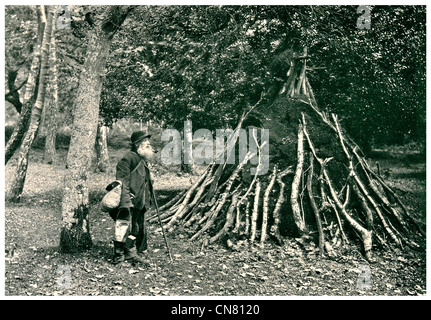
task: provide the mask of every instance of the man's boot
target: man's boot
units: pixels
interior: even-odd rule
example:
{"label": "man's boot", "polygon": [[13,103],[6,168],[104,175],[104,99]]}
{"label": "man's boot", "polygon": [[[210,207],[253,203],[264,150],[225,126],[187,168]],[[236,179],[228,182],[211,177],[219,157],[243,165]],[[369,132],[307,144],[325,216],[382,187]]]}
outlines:
{"label": "man's boot", "polygon": [[137,253],[137,251],[135,243],[135,237],[131,235],[130,234],[126,241],[126,243],[124,247],[125,255],[125,259],[129,261],[133,264],[139,264],[148,265],[150,264],[148,260],[141,258]]}
{"label": "man's boot", "polygon": [[124,247],[124,243],[122,242],[114,241],[114,251],[113,264],[117,264],[122,262],[125,261]]}

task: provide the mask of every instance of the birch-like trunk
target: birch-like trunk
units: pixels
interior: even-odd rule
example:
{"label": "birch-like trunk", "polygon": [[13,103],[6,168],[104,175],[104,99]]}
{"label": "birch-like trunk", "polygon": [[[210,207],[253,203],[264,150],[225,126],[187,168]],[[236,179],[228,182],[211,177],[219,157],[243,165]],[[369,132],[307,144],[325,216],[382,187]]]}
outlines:
{"label": "birch-like trunk", "polygon": [[58,80],[56,46],[56,37],[55,39],[56,23],[54,18],[51,34],[51,40],[49,52],[49,58],[50,80],[48,84],[47,101],[45,112],[46,125],[45,158],[45,162],[51,164],[56,164],[56,138],[58,123]]}
{"label": "birch-like trunk", "polygon": [[26,85],[24,90],[22,106],[17,125],[14,130],[5,147],[5,165],[10,160],[20,146],[28,129],[30,121],[32,108],[36,100],[38,91],[42,45],[45,24],[42,22],[41,11],[37,10],[35,13],[38,17],[38,34],[33,53],[32,62],[30,68]]}
{"label": "birch-like trunk", "polygon": [[42,43],[41,62],[39,78],[39,82],[37,99],[32,109],[29,128],[24,138],[20,149],[18,161],[14,177],[6,198],[8,201],[15,202],[19,202],[24,187],[28,165],[29,152],[40,124],[44,103],[46,90],[48,62],[48,56],[51,33],[51,29],[53,24],[55,12],[51,7],[49,7],[47,17],[45,17],[45,9],[43,5],[40,8],[45,25],[43,39]]}
{"label": "birch-like trunk", "polygon": [[67,160],[68,170],[65,176],[62,204],[62,219],[63,223],[60,238],[60,251],[65,252],[73,252],[89,248],[92,244],[89,227],[89,197],[88,180],[97,132],[100,96],[105,72],[105,68],[112,38],[126,18],[132,7],[128,6],[110,6],[105,8],[103,13],[96,13],[94,26],[87,33],[88,43],[86,58],[82,70],[75,102],[74,117],[71,140]]}
{"label": "birch-like trunk", "polygon": [[187,121],[184,128],[183,132],[182,149],[182,159],[180,168],[182,173],[194,174],[194,167],[192,152],[192,145],[193,139],[192,134],[192,126],[191,121]]}

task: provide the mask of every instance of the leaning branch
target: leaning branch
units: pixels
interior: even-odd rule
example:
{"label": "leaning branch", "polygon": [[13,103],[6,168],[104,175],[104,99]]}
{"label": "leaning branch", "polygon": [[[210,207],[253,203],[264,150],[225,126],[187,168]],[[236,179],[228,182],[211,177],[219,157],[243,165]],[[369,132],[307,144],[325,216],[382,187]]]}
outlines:
{"label": "leaning branch", "polygon": [[291,189],[291,195],[290,197],[293,215],[295,223],[300,233],[302,234],[306,232],[306,228],[305,223],[302,217],[301,210],[298,198],[299,196],[299,189],[301,178],[303,171],[304,155],[304,151],[303,142],[304,138],[303,125],[299,124],[298,134],[297,155],[297,164],[295,173]]}

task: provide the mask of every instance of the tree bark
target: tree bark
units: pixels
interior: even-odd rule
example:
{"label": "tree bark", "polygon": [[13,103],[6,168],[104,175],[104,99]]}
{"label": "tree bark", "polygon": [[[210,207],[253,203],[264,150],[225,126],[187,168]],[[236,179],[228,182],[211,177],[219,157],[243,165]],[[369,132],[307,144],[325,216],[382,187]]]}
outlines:
{"label": "tree bark", "polygon": [[[51,30],[53,24],[55,11],[51,7],[48,10],[48,16],[46,19],[42,44],[41,62],[39,79],[38,93],[36,102],[32,109],[29,127],[21,146],[18,161],[14,178],[6,198],[8,201],[19,202],[24,187],[28,165],[29,152],[39,127],[45,98],[47,77],[49,44],[50,44]],[[42,15],[44,15],[45,6],[41,6]]]}
{"label": "tree bark", "polygon": [[182,150],[182,160],[180,168],[182,173],[184,173],[193,174],[195,170],[193,161],[192,150],[192,129],[191,122],[187,120],[187,125],[185,125],[185,127],[183,131]]}
{"label": "tree bark", "polygon": [[113,37],[130,12],[133,6],[108,6],[100,15],[96,13],[94,23],[88,33],[88,44],[86,58],[82,69],[75,103],[73,129],[67,159],[68,171],[65,177],[62,204],[62,219],[63,223],[60,238],[60,251],[65,252],[74,252],[89,248],[92,244],[89,227],[89,199],[88,178],[97,132],[100,97],[108,54]]}
{"label": "tree bark", "polygon": [[55,31],[56,31],[56,16],[57,9],[55,9],[54,21],[52,26],[50,47],[49,52],[49,58],[50,80],[48,84],[47,103],[45,108],[46,124],[46,130],[45,153],[44,157],[47,164],[56,164],[56,138],[58,123],[58,113],[59,109],[58,104],[58,81],[56,45]]}

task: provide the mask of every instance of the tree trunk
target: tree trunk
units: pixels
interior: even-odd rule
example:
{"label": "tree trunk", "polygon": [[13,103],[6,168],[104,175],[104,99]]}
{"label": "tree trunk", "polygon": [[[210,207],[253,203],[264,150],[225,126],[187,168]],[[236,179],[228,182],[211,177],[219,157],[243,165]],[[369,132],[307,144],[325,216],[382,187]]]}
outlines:
{"label": "tree trunk", "polygon": [[[24,138],[20,151],[18,161],[14,178],[6,198],[8,201],[19,202],[24,187],[28,164],[29,152],[39,127],[42,112],[44,104],[46,90],[48,62],[48,56],[51,33],[51,29],[53,24],[55,11],[50,7],[48,10],[48,17],[44,18],[45,22],[44,34],[42,43],[41,64],[40,69],[38,93],[36,102],[32,109],[29,128]],[[44,6],[41,6],[42,15],[45,15]]]}
{"label": "tree trunk", "polygon": [[182,159],[180,168],[182,173],[194,174],[194,167],[192,151],[192,144],[193,140],[192,133],[192,124],[189,120],[185,122],[184,128],[182,136],[183,136],[182,143]]}
{"label": "tree trunk", "polygon": [[56,164],[56,138],[58,123],[58,113],[59,109],[58,104],[58,82],[56,46],[56,40],[55,36],[56,26],[56,14],[55,14],[53,26],[52,25],[51,40],[49,54],[49,58],[50,80],[48,84],[47,103],[45,108],[46,130],[45,153],[44,157],[47,164]]}
{"label": "tree trunk", "polygon": [[108,128],[105,126],[99,124],[98,126],[95,146],[96,156],[96,172],[106,172],[110,165],[110,163],[107,142],[107,134]]}
{"label": "tree trunk", "polygon": [[32,108],[37,98],[39,84],[40,64],[41,63],[42,45],[45,24],[42,21],[42,10],[37,10],[38,22],[38,34],[33,53],[33,57],[28,76],[24,92],[20,115],[18,121],[18,123],[14,130],[5,147],[5,164],[7,164],[21,144],[24,137],[28,129],[30,121]]}
{"label": "tree trunk", "polygon": [[75,103],[73,129],[67,160],[68,170],[65,177],[62,204],[62,216],[63,224],[60,239],[60,251],[65,252],[73,252],[89,248],[92,244],[89,226],[89,201],[88,178],[97,132],[100,96],[105,72],[105,68],[112,38],[125,19],[132,8],[131,6],[110,6],[105,8],[103,13],[96,13],[93,26],[87,33],[88,43],[86,58],[82,69]]}

